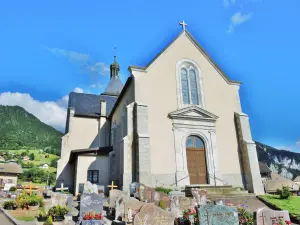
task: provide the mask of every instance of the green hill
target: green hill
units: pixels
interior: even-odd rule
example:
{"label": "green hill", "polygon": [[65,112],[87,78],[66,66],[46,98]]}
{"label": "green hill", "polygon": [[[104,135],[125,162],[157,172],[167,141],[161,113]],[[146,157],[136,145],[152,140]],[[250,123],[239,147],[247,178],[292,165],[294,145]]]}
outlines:
{"label": "green hill", "polygon": [[0,149],[14,150],[27,148],[30,149],[42,149],[49,153],[60,155],[61,138],[63,134],[52,127],[44,123],[21,107],[17,106],[4,106],[0,105]]}

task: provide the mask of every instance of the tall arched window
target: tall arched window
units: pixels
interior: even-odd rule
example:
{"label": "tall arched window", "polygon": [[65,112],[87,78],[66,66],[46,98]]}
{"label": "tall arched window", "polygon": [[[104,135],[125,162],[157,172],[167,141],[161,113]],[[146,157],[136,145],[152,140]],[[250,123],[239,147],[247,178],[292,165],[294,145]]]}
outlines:
{"label": "tall arched window", "polygon": [[181,80],[181,84],[182,98],[183,104],[188,104],[199,105],[199,97],[198,84],[197,73],[195,69],[189,65],[188,67],[182,67],[180,71]]}

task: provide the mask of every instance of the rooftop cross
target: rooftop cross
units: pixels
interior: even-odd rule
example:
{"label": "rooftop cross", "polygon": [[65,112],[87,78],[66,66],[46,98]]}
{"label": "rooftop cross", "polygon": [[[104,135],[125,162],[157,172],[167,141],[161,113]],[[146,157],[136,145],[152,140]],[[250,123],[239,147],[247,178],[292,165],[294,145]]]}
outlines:
{"label": "rooftop cross", "polygon": [[182,26],[183,30],[186,30],[186,26],[189,24],[186,24],[183,20],[182,22],[178,23]]}
{"label": "rooftop cross", "polygon": [[115,44],[114,51],[114,62],[116,62],[116,46]]}

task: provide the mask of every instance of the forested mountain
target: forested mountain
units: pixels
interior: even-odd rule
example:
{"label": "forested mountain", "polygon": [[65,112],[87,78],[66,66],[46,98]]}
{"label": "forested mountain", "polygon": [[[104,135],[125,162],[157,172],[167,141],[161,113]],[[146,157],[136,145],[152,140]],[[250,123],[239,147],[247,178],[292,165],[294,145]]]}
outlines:
{"label": "forested mountain", "polygon": [[268,146],[258,142],[256,142],[256,147],[259,161],[263,162],[268,165],[268,166],[272,171],[280,174],[281,176],[286,177],[290,179],[294,179],[296,176],[300,175],[300,153],[293,152],[285,150],[279,150],[270,146]]}
{"label": "forested mountain", "polygon": [[63,134],[52,127],[44,123],[21,107],[17,106],[4,106],[0,105],[0,149],[11,149],[11,150],[23,148],[33,148],[46,150],[49,153],[60,155],[61,138]]}

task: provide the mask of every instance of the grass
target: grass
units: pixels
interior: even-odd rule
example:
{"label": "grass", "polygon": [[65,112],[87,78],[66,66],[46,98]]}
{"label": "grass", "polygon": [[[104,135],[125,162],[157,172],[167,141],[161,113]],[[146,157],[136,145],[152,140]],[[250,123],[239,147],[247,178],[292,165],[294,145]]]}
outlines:
{"label": "grass", "polygon": [[16,216],[15,218],[18,220],[23,221],[30,222],[35,220],[35,217],[31,216]]}
{"label": "grass", "polygon": [[271,204],[276,206],[282,210],[288,210],[291,215],[297,218],[298,221],[300,221],[300,197],[298,196],[292,196],[288,199],[280,199],[279,196],[275,195],[266,195],[262,196],[259,196]]}

